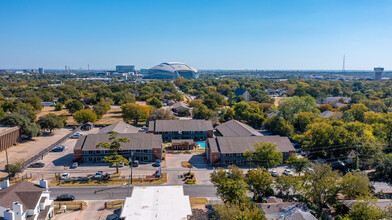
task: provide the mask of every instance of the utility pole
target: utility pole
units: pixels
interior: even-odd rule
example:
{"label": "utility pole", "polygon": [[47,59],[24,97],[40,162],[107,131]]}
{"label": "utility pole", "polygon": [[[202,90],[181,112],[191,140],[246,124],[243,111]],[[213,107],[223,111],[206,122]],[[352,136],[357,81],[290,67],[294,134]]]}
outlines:
{"label": "utility pole", "polygon": [[133,153],[131,149],[131,185],[133,182],[133,159],[134,161],[133,157]]}
{"label": "utility pole", "polygon": [[10,178],[10,170],[8,169],[10,169],[9,165],[8,154],[7,148],[5,149],[6,155],[6,156],[7,167],[8,179]]}
{"label": "utility pole", "polygon": [[127,197],[131,196],[130,195],[130,180],[131,176],[129,174],[128,185],[128,190]]}

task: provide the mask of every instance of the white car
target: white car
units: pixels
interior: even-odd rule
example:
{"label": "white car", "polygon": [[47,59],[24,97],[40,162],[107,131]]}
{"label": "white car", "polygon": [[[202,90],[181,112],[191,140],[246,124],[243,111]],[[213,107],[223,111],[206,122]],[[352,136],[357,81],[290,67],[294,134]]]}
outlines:
{"label": "white car", "polygon": [[77,139],[81,136],[83,136],[83,134],[81,133],[76,133],[70,136],[71,139]]}
{"label": "white car", "polygon": [[60,176],[60,180],[65,180],[69,178],[70,174],[68,173],[63,173],[61,177]]}
{"label": "white car", "polygon": [[293,172],[291,170],[287,169],[285,169],[283,173],[284,175],[288,176],[292,176],[293,174]]}

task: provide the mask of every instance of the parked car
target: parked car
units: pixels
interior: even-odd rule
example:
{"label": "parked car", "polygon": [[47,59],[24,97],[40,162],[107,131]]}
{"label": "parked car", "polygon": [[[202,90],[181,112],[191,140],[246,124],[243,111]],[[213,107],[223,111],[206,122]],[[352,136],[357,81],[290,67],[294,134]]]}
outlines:
{"label": "parked car", "polygon": [[285,169],[283,173],[284,175],[288,176],[292,176],[293,174],[293,172],[291,170],[287,169]]}
{"label": "parked car", "polygon": [[75,196],[68,194],[61,194],[63,195],[58,195],[56,198],[57,201],[71,201],[75,200]]}
{"label": "parked car", "polygon": [[45,166],[45,163],[39,162],[31,164],[28,166],[31,168],[41,168]]}
{"label": "parked car", "polygon": [[134,160],[132,163],[132,159],[129,164],[130,166],[137,167],[139,166],[139,161],[138,160]]}
{"label": "parked car", "polygon": [[70,136],[71,139],[77,139],[81,136],[83,136],[83,134],[81,133],[76,133]]}
{"label": "parked car", "polygon": [[63,173],[61,177],[60,176],[60,180],[65,180],[69,178],[70,174],[68,173]]}
{"label": "parked car", "polygon": [[73,162],[75,163],[72,163],[71,168],[77,168],[78,167],[78,163],[77,162]]}
{"label": "parked car", "polygon": [[61,152],[65,150],[66,148],[67,150],[67,147],[63,145],[58,145],[50,151],[55,152]]}
{"label": "parked car", "polygon": [[102,179],[103,173],[103,171],[100,171],[96,172],[96,173],[93,177],[93,179]]}
{"label": "parked car", "polygon": [[161,163],[160,160],[156,160],[154,164],[152,165],[155,167],[160,167]]}
{"label": "parked car", "polygon": [[270,171],[271,176],[275,177],[278,176],[278,172],[276,171]]}

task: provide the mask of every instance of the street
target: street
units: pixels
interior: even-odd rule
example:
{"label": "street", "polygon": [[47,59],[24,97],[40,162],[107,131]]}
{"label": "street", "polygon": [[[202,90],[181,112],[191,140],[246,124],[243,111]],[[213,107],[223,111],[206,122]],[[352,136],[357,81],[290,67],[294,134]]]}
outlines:
{"label": "street", "polygon": [[[52,187],[49,189],[51,192],[51,196],[54,200],[59,194],[71,194],[75,196],[77,200],[103,200],[124,199],[127,197],[128,191],[128,185],[124,186],[112,186],[98,187],[94,186],[90,187],[91,186],[75,187]],[[184,189],[184,195],[188,195],[191,197],[216,197],[216,188],[212,185],[183,185]],[[142,187],[157,186],[155,185],[135,185],[138,187],[144,186]],[[130,187],[130,195],[132,195],[132,191],[133,187]]]}

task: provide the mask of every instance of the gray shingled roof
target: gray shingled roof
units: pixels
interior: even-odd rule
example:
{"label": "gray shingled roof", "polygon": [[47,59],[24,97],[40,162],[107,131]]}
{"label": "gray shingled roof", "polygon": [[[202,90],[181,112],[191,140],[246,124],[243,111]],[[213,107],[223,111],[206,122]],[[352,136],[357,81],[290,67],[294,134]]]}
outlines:
{"label": "gray shingled roof", "polygon": [[[221,136],[223,137],[218,137],[214,140],[213,138],[209,138],[208,140],[210,144],[212,152],[218,152],[213,150],[214,145],[216,145],[216,150],[222,153],[243,153],[246,149],[254,150],[254,144],[260,142],[268,142],[276,144],[276,150],[282,152],[286,152],[295,151],[295,149],[290,141],[287,137],[275,136],[260,136],[238,137],[225,137]],[[216,143],[212,142],[216,141]]]}
{"label": "gray shingled roof", "polygon": [[173,104],[172,107],[174,109],[188,109],[188,110],[190,109],[188,105],[185,103],[181,102],[177,102]]}
{"label": "gray shingled roof", "polygon": [[161,132],[170,131],[206,131],[213,130],[212,123],[210,120],[158,120],[154,121],[150,121],[149,124],[149,131]]}
{"label": "gray shingled roof", "polygon": [[216,130],[223,136],[263,136],[263,135],[251,127],[247,125],[236,120],[230,120],[216,127]]}
{"label": "gray shingled roof", "polygon": [[134,126],[133,126],[121,121],[120,121],[105,127],[104,127],[97,132],[99,134],[108,134],[112,131],[113,131],[117,133],[138,133],[138,132],[140,129]]}
{"label": "gray shingled roof", "polygon": [[[161,135],[156,135],[149,133],[139,133],[133,134],[129,133],[125,134],[118,133],[116,137],[118,138],[123,137],[130,139],[130,142],[126,143],[121,143],[122,150],[150,149],[157,148],[162,148],[162,139]],[[107,142],[111,134],[88,134],[90,135],[80,137],[77,142],[74,149],[89,150],[102,150],[102,148],[95,148],[101,142]]]}
{"label": "gray shingled roof", "polygon": [[23,181],[18,183],[17,183],[6,188],[2,190],[0,190],[0,206],[13,209],[12,208],[13,201],[14,202],[18,201],[23,205],[24,209],[24,210],[29,209],[34,209],[39,201],[40,198],[43,191],[47,190],[46,189],[27,181]]}
{"label": "gray shingled roof", "polygon": [[269,219],[277,219],[281,220],[285,219],[298,220],[317,220],[317,218],[312,215],[309,210],[305,204],[306,203],[290,202],[287,202],[283,203],[264,203],[260,204],[260,206],[265,213],[265,216]]}

